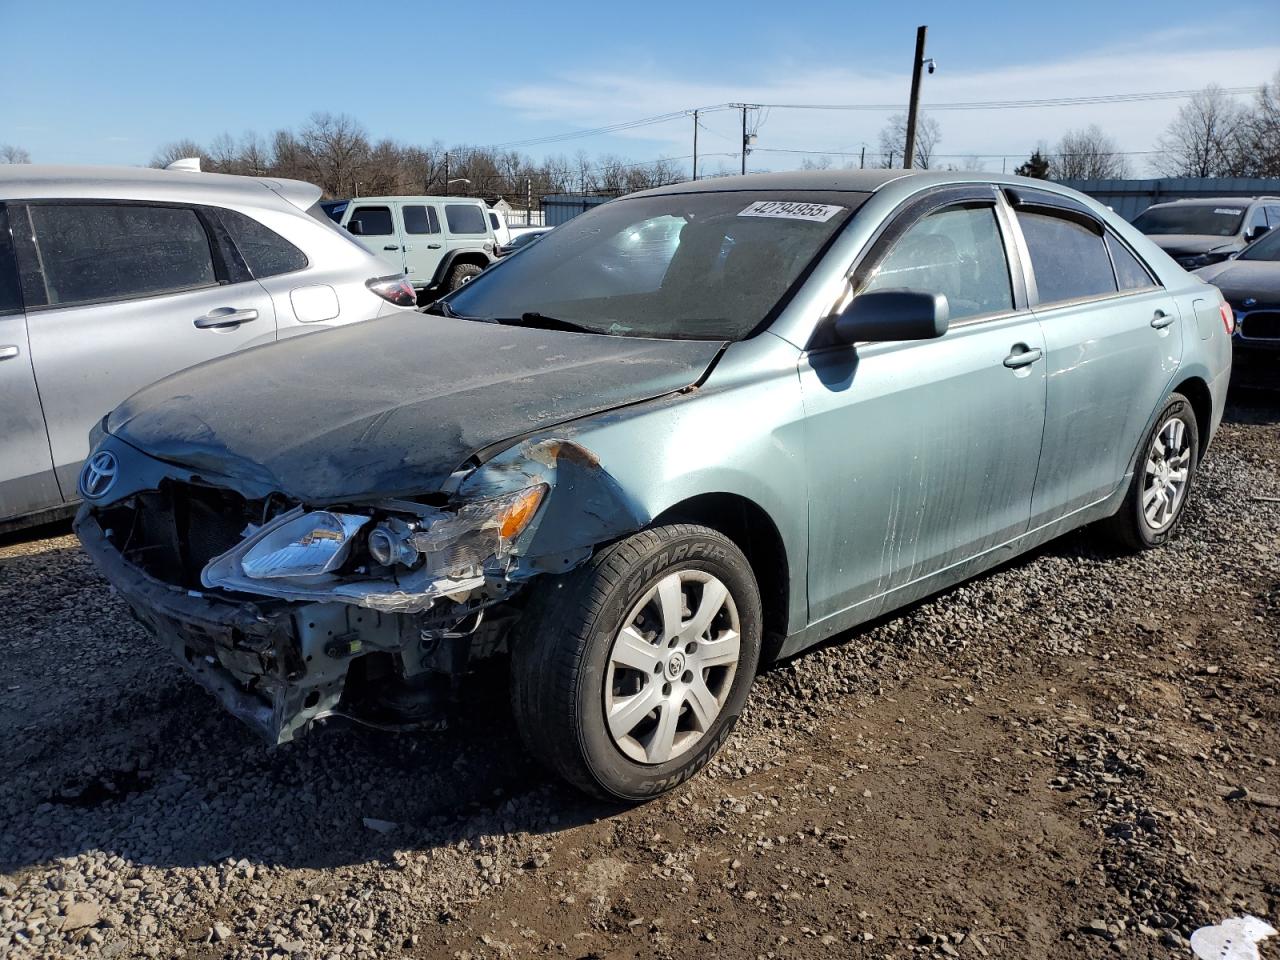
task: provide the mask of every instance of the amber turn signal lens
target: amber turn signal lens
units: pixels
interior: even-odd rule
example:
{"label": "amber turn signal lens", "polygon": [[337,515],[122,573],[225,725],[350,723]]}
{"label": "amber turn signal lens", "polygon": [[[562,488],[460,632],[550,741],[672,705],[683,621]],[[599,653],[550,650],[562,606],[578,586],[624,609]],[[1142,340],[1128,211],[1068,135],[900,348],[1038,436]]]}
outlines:
{"label": "amber turn signal lens", "polygon": [[499,534],[503,539],[508,540],[515,538],[526,528],[536,512],[547,489],[546,485],[540,484],[523,491],[500,515]]}

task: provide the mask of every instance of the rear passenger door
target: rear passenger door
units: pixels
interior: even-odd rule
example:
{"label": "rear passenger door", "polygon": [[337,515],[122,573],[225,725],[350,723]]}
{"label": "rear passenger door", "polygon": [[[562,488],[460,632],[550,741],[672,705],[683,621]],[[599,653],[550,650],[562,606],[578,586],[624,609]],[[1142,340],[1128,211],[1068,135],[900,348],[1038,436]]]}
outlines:
{"label": "rear passenger door", "polygon": [[6,520],[60,505],[62,497],[54,476],[51,454],[31,359],[27,329],[7,210],[0,204],[0,530]]}
{"label": "rear passenger door", "polygon": [[41,201],[10,208],[26,306],[32,365],[42,401],[54,465],[64,500],[76,499],[76,475],[88,449],[88,431],[97,421],[135,391],[171,373],[254,344],[275,341],[274,305],[264,289],[253,281],[235,283],[227,273],[227,255],[207,214],[196,207],[136,201]]}
{"label": "rear passenger door", "polygon": [[352,209],[347,222],[347,229],[369,250],[393,268],[387,272],[403,273],[405,269],[402,240],[391,206],[386,204],[363,204],[352,200]]}
{"label": "rear passenger door", "polygon": [[429,203],[406,203],[400,205],[404,235],[405,272],[411,283],[418,287],[431,284],[445,255],[445,242],[438,207]]}
{"label": "rear passenger door", "polygon": [[1148,422],[1167,391],[1182,355],[1181,326],[1177,305],[1135,253],[1084,206],[1070,199],[1020,188],[1009,192],[1029,265],[1027,283],[1031,303],[1044,331],[1048,379],[1044,441],[1032,507],[1032,528],[1069,515],[1111,495],[1122,482]]}

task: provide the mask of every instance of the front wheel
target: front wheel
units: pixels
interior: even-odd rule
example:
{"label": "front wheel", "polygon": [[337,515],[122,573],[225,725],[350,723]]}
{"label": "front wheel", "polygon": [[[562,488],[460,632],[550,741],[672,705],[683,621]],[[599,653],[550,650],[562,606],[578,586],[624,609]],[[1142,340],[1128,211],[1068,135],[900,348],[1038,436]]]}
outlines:
{"label": "front wheel", "polygon": [[542,584],[512,640],[512,704],[521,734],[533,754],[579,789],[607,799],[638,801],[669,791],[699,771],[722,746],[743,708],[758,665],[761,640],[761,608],[758,587],[747,560],[732,542],[713,529],[678,523],[643,531],[606,548],[576,571]]}
{"label": "front wheel", "polygon": [[476,264],[464,263],[454,266],[450,271],[446,281],[446,285],[449,291],[457,290],[482,272],[483,268]]}
{"label": "front wheel", "polygon": [[1129,490],[1118,512],[1101,524],[1103,531],[1116,543],[1135,552],[1160,546],[1172,536],[1182,516],[1198,465],[1200,451],[1198,426],[1191,403],[1183,395],[1175,393],[1169,399],[1160,413],[1140,452]]}

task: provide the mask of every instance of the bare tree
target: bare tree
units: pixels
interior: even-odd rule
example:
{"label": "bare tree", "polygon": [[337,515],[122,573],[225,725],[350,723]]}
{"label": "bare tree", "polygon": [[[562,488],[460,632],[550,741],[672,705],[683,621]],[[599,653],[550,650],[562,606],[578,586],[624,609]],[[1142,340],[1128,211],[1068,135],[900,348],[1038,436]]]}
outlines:
{"label": "bare tree", "polygon": [[1129,165],[1115,141],[1104,133],[1096,123],[1086,128],[1066,132],[1049,158],[1049,177],[1056,180],[1125,178],[1129,173]]}
{"label": "bare tree", "polygon": [[823,155],[818,157],[804,157],[801,162],[801,170],[826,170],[831,168],[832,162],[829,156]]}
{"label": "bare tree", "polygon": [[1257,94],[1252,108],[1245,113],[1241,122],[1239,151],[1237,167],[1239,175],[1257,177],[1280,177],[1280,70],[1276,71],[1269,84],[1264,84]]}
{"label": "bare tree", "polygon": [[164,145],[156,151],[150,163],[151,167],[162,168],[177,160],[188,158],[201,158],[202,164],[209,159],[207,151],[194,141],[188,138],[184,138]]}
{"label": "bare tree", "polygon": [[304,162],[312,171],[312,179],[331,196],[350,196],[361,192],[359,173],[369,157],[370,149],[365,129],[356,121],[346,114],[334,115],[324,111],[312,115],[300,133],[299,138]]}
{"label": "bare tree", "polygon": [[6,144],[0,144],[0,163],[7,164],[27,164],[31,163],[30,154],[23,148],[17,146]]}
{"label": "bare tree", "polygon": [[[905,153],[907,118],[906,114],[896,114],[889,119],[879,136],[881,159],[881,166],[892,167],[896,164],[901,166]],[[914,168],[929,169],[935,148],[941,139],[941,127],[935,119],[921,112],[918,116],[915,145]]]}
{"label": "bare tree", "polygon": [[1234,175],[1239,166],[1243,112],[1237,103],[1217,85],[1210,85],[1197,93],[1182,107],[1157,144],[1159,152],[1152,163],[1165,176],[1217,177]]}

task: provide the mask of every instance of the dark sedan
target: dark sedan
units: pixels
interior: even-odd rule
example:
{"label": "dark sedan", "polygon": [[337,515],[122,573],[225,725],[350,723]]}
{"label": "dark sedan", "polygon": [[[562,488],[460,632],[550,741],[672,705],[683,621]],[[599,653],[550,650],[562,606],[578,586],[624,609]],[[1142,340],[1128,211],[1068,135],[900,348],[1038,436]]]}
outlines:
{"label": "dark sedan", "polygon": [[1233,344],[1238,359],[1246,364],[1263,362],[1270,368],[1280,362],[1280,231],[1268,233],[1231,259],[1196,271],[1197,275],[1220,289],[1235,313],[1236,323]]}

